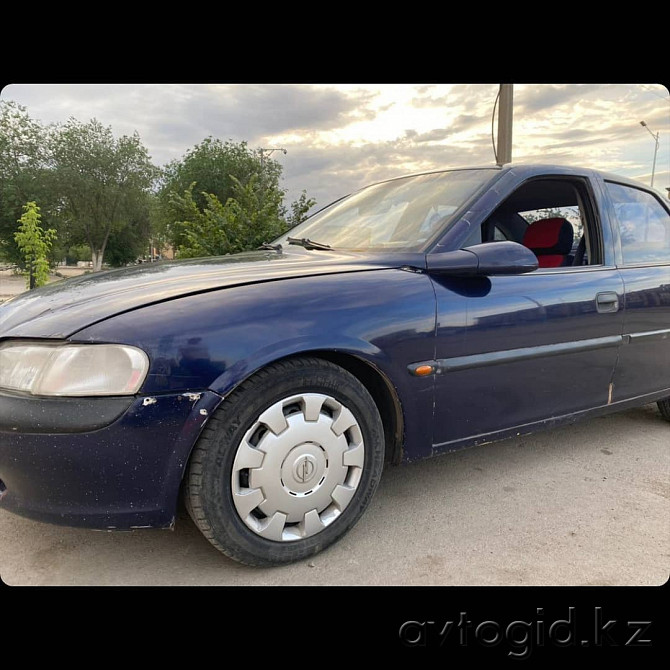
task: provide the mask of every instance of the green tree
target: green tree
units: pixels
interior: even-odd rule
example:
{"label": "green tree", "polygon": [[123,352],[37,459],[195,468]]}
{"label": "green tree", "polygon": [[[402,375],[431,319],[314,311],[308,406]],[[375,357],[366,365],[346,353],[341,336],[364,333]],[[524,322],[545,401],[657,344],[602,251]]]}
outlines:
{"label": "green tree", "polygon": [[81,245],[74,245],[64,248],[63,253],[67,265],[75,265],[80,261],[87,262],[91,262],[91,255],[90,248],[85,244]]}
{"label": "green tree", "polygon": [[20,225],[14,236],[17,245],[24,256],[27,269],[24,273],[26,277],[26,287],[30,289],[41,286],[47,283],[49,274],[49,263],[48,259],[49,251],[56,236],[56,231],[52,229],[44,230],[41,226],[39,208],[35,202],[28,202],[24,207],[24,213],[18,221]]}
{"label": "green tree", "polygon": [[86,243],[90,246],[94,270],[100,270],[110,239],[123,240],[131,228],[140,237],[138,211],[145,203],[157,173],[137,133],[115,139],[110,126],[106,127],[94,119],[85,124],[71,118],[68,122],[53,128],[51,139],[51,160],[53,171],[53,181],[59,195],[59,214],[67,227],[69,244]]}
{"label": "green tree", "polygon": [[112,229],[108,241],[105,257],[108,264],[113,267],[122,267],[134,261],[146,252],[152,235],[152,228],[150,212],[152,195],[147,194],[138,200],[128,215],[128,225]]}
{"label": "green tree", "polygon": [[184,242],[178,247],[179,257],[186,258],[205,256],[216,256],[231,253],[233,248],[230,234],[234,228],[234,209],[230,205],[230,198],[226,206],[222,205],[215,195],[205,193],[201,194],[206,203],[203,211],[199,208],[193,195],[194,183],[185,191],[183,196],[173,194],[171,201],[171,207],[181,215],[179,221],[175,221],[174,227],[175,235]]}
{"label": "green tree", "polygon": [[210,203],[208,196],[214,195],[220,203],[224,204],[235,195],[238,183],[248,184],[253,174],[259,175],[257,182],[264,192],[271,200],[276,192],[283,194],[278,186],[282,167],[277,161],[266,158],[262,160],[260,152],[249,149],[246,142],[237,143],[208,137],[188,151],[181,159],[171,161],[164,169],[161,187],[158,194],[160,203],[162,226],[165,236],[176,249],[186,243],[183,227],[173,224],[182,219],[181,204],[175,196],[181,197],[193,183],[192,198],[199,210],[203,213]]}
{"label": "green tree", "polygon": [[233,176],[233,194],[223,205],[215,194],[200,193],[206,204],[201,211],[193,195],[195,184],[191,184],[182,196],[172,195],[172,207],[182,215],[175,225],[183,242],[177,249],[181,258],[229,254],[254,249],[264,242],[272,240],[288,230],[290,225],[282,216],[282,193],[276,189],[269,191],[261,187],[259,175],[253,174],[245,185]]}
{"label": "green tree", "polygon": [[307,217],[308,211],[316,204],[316,200],[312,198],[308,198],[305,190],[303,190],[299,198],[291,204],[291,209],[290,213],[286,219],[289,226],[291,228],[303,222]]}
{"label": "green tree", "polygon": [[22,215],[24,203],[31,201],[40,203],[43,220],[56,227],[54,206],[56,201],[51,182],[48,161],[48,130],[29,116],[25,108],[11,101],[2,100],[0,104],[0,257],[24,267],[24,257],[18,246],[14,237],[17,221]]}
{"label": "green tree", "polygon": [[[212,255],[213,251],[205,253],[206,249],[219,250],[215,253],[231,253],[235,250],[246,250],[272,239],[305,218],[306,212],[316,203],[304,193],[287,209],[284,203],[285,192],[280,186],[282,167],[280,163],[248,147],[246,142],[223,141],[209,137],[186,153],[182,159],[173,161],[165,167],[159,192],[155,231],[178,250],[180,256],[187,254]],[[226,229],[216,233],[215,226],[222,226]]]}
{"label": "green tree", "polygon": [[168,197],[171,192],[182,193],[195,181],[198,190],[193,196],[200,210],[205,208],[206,199],[203,193],[214,194],[223,204],[234,195],[235,179],[245,184],[254,173],[263,175],[263,182],[267,190],[278,189],[282,168],[278,162],[267,158],[261,161],[261,154],[248,148],[247,142],[222,141],[210,136],[186,152],[182,159],[172,161],[165,166],[160,194],[163,198]]}
{"label": "green tree", "polygon": [[235,251],[253,250],[264,242],[268,242],[284,233],[290,226],[283,216],[284,212],[282,203],[283,197],[283,192],[276,188],[268,189],[263,184],[259,175],[253,174],[245,184],[234,178],[234,184],[233,197],[229,199],[228,205],[234,212],[233,247]]}

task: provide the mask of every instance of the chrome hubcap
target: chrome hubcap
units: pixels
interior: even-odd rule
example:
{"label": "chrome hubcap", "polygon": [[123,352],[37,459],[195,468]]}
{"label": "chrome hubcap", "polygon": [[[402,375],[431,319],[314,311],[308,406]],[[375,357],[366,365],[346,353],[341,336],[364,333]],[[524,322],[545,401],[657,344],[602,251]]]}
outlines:
{"label": "chrome hubcap", "polygon": [[232,490],[235,507],[241,519],[253,531],[264,538],[276,541],[294,541],[316,534],[325,528],[341,514],[351,501],[360,481],[364,460],[364,446],[361,429],[352,412],[332,397],[316,393],[306,393],[285,398],[265,410],[247,432],[237,449],[232,472]]}

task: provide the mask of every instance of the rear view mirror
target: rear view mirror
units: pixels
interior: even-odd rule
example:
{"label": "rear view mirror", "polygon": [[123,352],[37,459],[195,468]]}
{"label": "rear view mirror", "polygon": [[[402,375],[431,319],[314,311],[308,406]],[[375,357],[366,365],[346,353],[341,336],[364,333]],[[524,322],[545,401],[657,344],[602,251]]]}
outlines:
{"label": "rear view mirror", "polygon": [[506,241],[479,244],[455,251],[433,254],[429,254],[427,258],[427,268],[429,273],[457,276],[475,276],[513,275],[535,271],[538,267],[538,260],[534,253],[526,247],[515,242]]}

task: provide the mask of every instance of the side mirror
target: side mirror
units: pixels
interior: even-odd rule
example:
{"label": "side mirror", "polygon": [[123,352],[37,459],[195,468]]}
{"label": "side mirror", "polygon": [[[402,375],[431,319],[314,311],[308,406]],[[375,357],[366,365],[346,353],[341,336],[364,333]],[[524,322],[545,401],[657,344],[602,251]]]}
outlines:
{"label": "side mirror", "polygon": [[480,244],[455,251],[427,255],[427,269],[429,273],[453,276],[471,276],[512,275],[532,272],[538,268],[538,259],[530,249],[518,243],[509,241],[499,241]]}

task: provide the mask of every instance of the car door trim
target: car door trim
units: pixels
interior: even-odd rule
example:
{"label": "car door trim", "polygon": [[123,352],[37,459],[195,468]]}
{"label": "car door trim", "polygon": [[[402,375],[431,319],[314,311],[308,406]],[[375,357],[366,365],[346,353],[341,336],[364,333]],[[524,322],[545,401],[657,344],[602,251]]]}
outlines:
{"label": "car door trim", "polygon": [[620,346],[624,339],[622,335],[616,335],[597,338],[514,349],[489,352],[479,354],[417,362],[409,365],[408,370],[411,375],[420,376],[416,371],[423,366],[431,366],[434,374],[443,374],[449,372],[532,359],[569,353],[576,353],[605,348],[616,347]]}
{"label": "car door trim", "polygon": [[661,330],[638,332],[624,335],[624,344],[634,343],[638,343],[641,341],[645,341],[670,338],[670,329],[661,329]]}

